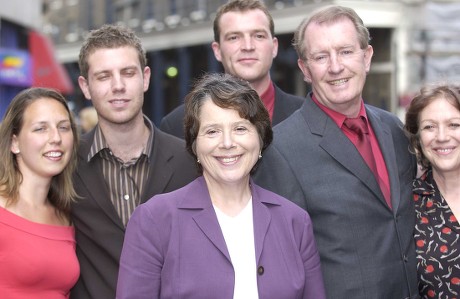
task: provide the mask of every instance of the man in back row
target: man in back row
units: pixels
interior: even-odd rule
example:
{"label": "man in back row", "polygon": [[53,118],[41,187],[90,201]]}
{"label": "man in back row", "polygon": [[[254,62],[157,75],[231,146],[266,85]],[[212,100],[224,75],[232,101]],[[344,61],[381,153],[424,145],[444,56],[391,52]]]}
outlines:
{"label": "man in back row", "polygon": [[[215,41],[211,43],[216,59],[222,63],[225,72],[248,81],[253,89],[258,93],[268,111],[273,125],[279,123],[290,115],[302,105],[304,98],[288,94],[283,91],[272,82],[270,75],[270,70],[272,63],[278,52],[278,41],[274,34],[274,22],[266,6],[260,0],[236,0],[230,1],[219,8],[216,14],[213,27]],[[160,130],[184,139],[183,125],[184,105],[182,104],[161,120]]]}

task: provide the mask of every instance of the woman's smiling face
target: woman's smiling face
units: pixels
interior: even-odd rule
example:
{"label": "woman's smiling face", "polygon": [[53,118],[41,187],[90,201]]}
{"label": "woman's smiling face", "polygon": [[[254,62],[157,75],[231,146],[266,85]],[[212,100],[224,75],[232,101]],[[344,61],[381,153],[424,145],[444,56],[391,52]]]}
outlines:
{"label": "woman's smiling face", "polygon": [[434,171],[441,173],[460,170],[460,111],[445,98],[438,98],[425,107],[420,114],[419,125],[421,146],[423,153],[432,166]]}
{"label": "woman's smiling face", "polygon": [[221,184],[229,184],[248,183],[250,172],[257,161],[261,150],[261,145],[259,136],[256,127],[248,120],[240,117],[237,111],[233,109],[223,109],[214,104],[211,99],[206,99],[200,109],[200,126],[196,142],[196,153],[203,169],[203,174],[208,183]]}

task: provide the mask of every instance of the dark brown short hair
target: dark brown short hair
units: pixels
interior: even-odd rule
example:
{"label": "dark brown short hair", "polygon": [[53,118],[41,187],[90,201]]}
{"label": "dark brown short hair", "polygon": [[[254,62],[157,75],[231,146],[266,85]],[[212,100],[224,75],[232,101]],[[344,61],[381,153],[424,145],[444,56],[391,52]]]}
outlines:
{"label": "dark brown short hair", "polygon": [[87,79],[89,68],[88,57],[98,49],[110,49],[122,47],[132,47],[137,51],[141,68],[142,70],[147,64],[146,52],[142,46],[140,38],[130,29],[119,25],[105,24],[98,29],[92,30],[85,39],[79,53],[79,61],[80,75]]}
{"label": "dark brown short hair", "polygon": [[[257,92],[251,87],[247,81],[234,77],[229,74],[219,74],[215,73],[205,75],[196,82],[192,90],[185,98],[185,110],[184,123],[186,147],[189,152],[197,159],[195,148],[196,146],[196,141],[200,126],[200,111],[204,101],[211,99],[215,105],[222,108],[229,109],[233,109],[239,113],[240,117],[248,120],[256,127],[262,146],[262,151],[266,149],[273,139],[273,135],[269,115]],[[199,171],[202,172],[201,164],[198,164]]]}
{"label": "dark brown short hair", "polygon": [[222,15],[228,12],[245,12],[251,10],[261,10],[266,15],[269,22],[269,29],[273,38],[274,36],[274,23],[273,18],[265,4],[259,0],[232,0],[218,8],[213,24],[214,41],[220,43],[220,32],[221,28],[219,27],[219,23]]}

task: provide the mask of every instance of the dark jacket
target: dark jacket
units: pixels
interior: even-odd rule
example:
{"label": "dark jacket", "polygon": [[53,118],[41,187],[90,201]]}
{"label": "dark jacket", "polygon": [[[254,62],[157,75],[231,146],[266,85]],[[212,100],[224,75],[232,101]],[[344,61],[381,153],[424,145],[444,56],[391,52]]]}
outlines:
{"label": "dark jacket", "polygon": [[[72,299],[111,299],[115,298],[116,287],[120,257],[125,233],[125,228],[111,202],[102,171],[100,160],[95,158],[88,163],[87,158],[94,136],[94,129],[82,137],[78,158],[78,167],[74,177],[74,184],[78,195],[82,197],[72,206],[72,220],[76,229],[77,253],[81,269],[80,279],[70,293]],[[141,202],[145,202],[154,195],[175,190],[186,185],[198,176],[194,160],[185,149],[185,144],[182,140],[164,133],[154,127],[154,139],[149,163],[151,164],[148,182],[141,197]]]}
{"label": "dark jacket", "polygon": [[[277,124],[285,119],[289,116],[296,110],[300,108],[305,98],[289,94],[283,91],[278,87],[274,84],[275,90],[275,101],[272,124],[273,126]],[[183,121],[185,113],[185,109],[184,104],[181,104],[161,120],[160,129],[165,132],[183,139],[184,135]]]}
{"label": "dark jacket", "polygon": [[254,178],[259,185],[285,197],[307,210],[312,220],[316,240],[321,259],[321,264],[327,297],[333,299],[387,299],[418,298],[416,263],[413,230],[415,223],[415,215],[411,184],[416,172],[415,158],[408,152],[408,141],[403,132],[400,120],[394,115],[378,108],[366,105],[366,113],[380,146],[389,175],[392,205],[393,209],[388,207],[377,181],[353,144],[343,133],[336,123],[319,108],[309,96],[301,108],[290,117],[274,128],[274,142],[264,153]]}

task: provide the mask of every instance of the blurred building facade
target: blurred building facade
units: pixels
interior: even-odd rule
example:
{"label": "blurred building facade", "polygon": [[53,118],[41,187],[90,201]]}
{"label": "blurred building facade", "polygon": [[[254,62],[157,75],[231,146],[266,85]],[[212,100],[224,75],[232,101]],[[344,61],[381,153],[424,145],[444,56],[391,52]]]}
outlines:
{"label": "blurred building facade", "polygon": [[56,59],[53,43],[51,42],[50,38],[42,33],[42,2],[37,0],[33,1],[27,0],[20,0],[14,1],[0,0],[2,7],[0,11],[0,120],[2,118],[7,106],[13,97],[22,89],[34,86],[48,87],[57,89],[63,93],[70,94],[74,93],[73,85],[69,76],[61,64]]}
{"label": "blurred building facade", "polygon": [[[273,80],[282,88],[288,92],[304,96],[309,90],[297,67],[297,56],[291,45],[293,33],[299,23],[315,9],[324,5],[336,4],[354,8],[362,18],[371,33],[374,56],[364,93],[365,101],[395,113],[400,113],[413,93],[426,81],[432,82],[445,78],[453,79],[460,76],[460,37],[458,33],[460,26],[458,1],[388,0],[329,1],[325,0],[265,0],[274,18],[276,35],[279,40],[279,51],[271,71]],[[228,0],[43,0],[43,20],[42,29],[53,41],[56,46],[57,59],[64,64],[76,88],[69,97],[77,110],[89,104],[78,89],[77,79],[79,74],[77,62],[79,49],[83,38],[89,31],[106,23],[121,23],[134,29],[142,39],[152,71],[151,83],[145,99],[144,111],[157,125],[165,114],[181,103],[189,90],[193,80],[205,72],[223,71],[221,65],[215,60],[210,44],[213,38],[212,23],[216,9]]]}
{"label": "blurred building facade", "polygon": [[19,0],[11,3],[5,1],[1,1],[2,7],[0,10],[0,103],[0,121],[11,98],[19,91],[31,83],[30,57],[28,49],[28,39],[27,28],[41,28],[41,12],[40,1],[32,3],[26,0]]}

